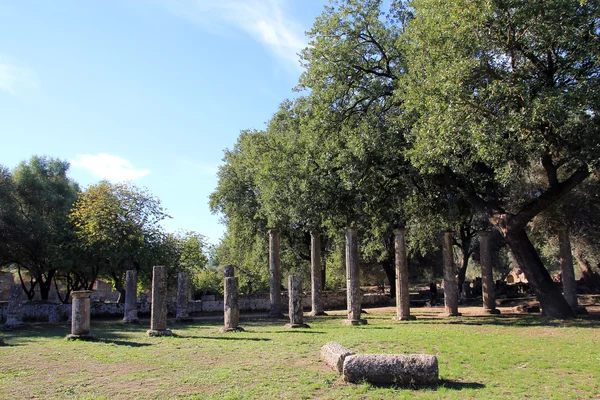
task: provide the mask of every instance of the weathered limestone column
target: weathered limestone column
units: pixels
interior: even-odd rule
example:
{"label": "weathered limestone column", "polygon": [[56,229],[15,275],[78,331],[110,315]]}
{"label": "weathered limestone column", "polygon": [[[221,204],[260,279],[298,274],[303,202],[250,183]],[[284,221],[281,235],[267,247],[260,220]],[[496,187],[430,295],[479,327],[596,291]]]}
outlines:
{"label": "weathered limestone column", "polygon": [[178,284],[177,301],[176,322],[190,322],[193,320],[189,315],[188,309],[189,305],[190,297],[190,287],[188,274],[184,272],[178,272]]}
{"label": "weathered limestone column", "polygon": [[321,276],[322,272],[321,261],[321,247],[320,232],[311,232],[311,300],[312,312],[309,314],[313,316],[320,315],[326,315],[323,309],[321,297]]}
{"label": "weathered limestone column", "polygon": [[302,287],[302,281],[301,276],[292,274],[288,278],[289,304],[289,315],[290,323],[285,325],[286,328],[309,328],[309,326],[303,322]]}
{"label": "weathered limestone column", "polygon": [[396,292],[396,302],[397,314],[393,319],[400,321],[412,320],[416,319],[415,317],[410,315],[410,301],[408,275],[408,265],[405,236],[406,230],[405,228],[394,229],[395,240],[395,244]]}
{"label": "weathered limestone column", "polygon": [[94,339],[90,332],[90,298],[92,291],[86,290],[84,291],[75,291],[71,293],[72,301],[71,330],[71,334],[67,335],[67,339],[72,340],[87,340]]}
{"label": "weathered limestone column", "polygon": [[23,290],[20,284],[11,284],[10,289],[6,321],[4,325],[4,328],[9,330],[23,326]]}
{"label": "weathered limestone column", "polygon": [[457,280],[456,282],[452,244],[453,231],[445,231],[443,234],[443,239],[442,243],[443,247],[444,281],[444,289],[445,311],[447,316],[458,316],[462,315],[458,311],[457,286]]}
{"label": "weathered limestone column", "polygon": [[561,271],[563,290],[563,294],[567,302],[572,309],[576,310],[578,306],[575,276],[574,272],[568,227],[563,226],[558,229],[558,233],[560,250],[560,261]]}
{"label": "weathered limestone column", "polygon": [[273,318],[279,318],[283,317],[281,310],[281,281],[280,258],[280,233],[278,229],[269,229],[269,261],[270,283],[270,309],[269,316]]}
{"label": "weathered limestone column", "polygon": [[233,266],[229,265],[224,267],[224,327],[220,329],[220,333],[235,331],[244,331],[244,329],[238,325],[239,323],[239,314],[238,291],[238,278],[234,276],[234,270]]}
{"label": "weathered limestone column", "polygon": [[495,284],[493,278],[492,264],[491,255],[489,249],[489,232],[485,231],[479,231],[480,258],[482,281],[482,291],[484,312],[488,314],[500,314],[500,310],[496,309],[495,288]]}
{"label": "weathered limestone column", "polygon": [[347,325],[354,325],[367,324],[366,319],[361,319],[361,304],[360,281],[359,276],[358,255],[357,228],[346,228],[346,254],[347,294],[347,302],[348,318],[342,322]]}
{"label": "weathered limestone column", "polygon": [[151,313],[151,323],[150,330],[147,331],[148,336],[168,336],[172,335],[172,331],[167,328],[167,279],[166,268],[163,266],[154,266],[153,269],[152,292]]}
{"label": "weathered limestone column", "polygon": [[127,323],[132,323],[136,324],[139,323],[138,315],[137,298],[137,270],[127,270],[126,273],[125,303],[125,309],[123,321]]}

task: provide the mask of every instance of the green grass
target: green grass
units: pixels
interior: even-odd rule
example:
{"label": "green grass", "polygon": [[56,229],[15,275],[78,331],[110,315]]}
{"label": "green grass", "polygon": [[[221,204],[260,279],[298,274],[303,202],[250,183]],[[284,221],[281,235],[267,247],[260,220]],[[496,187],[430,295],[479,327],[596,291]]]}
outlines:
{"label": "green grass", "polygon": [[[341,398],[364,399],[454,399],[489,399],[493,398],[538,399],[600,398],[600,319],[593,316],[568,322],[546,321],[536,316],[505,315],[444,318],[437,315],[438,310],[416,310],[418,321],[399,323],[391,320],[392,314],[368,313],[368,326],[352,327],[341,325],[342,315],[308,319],[311,329],[288,330],[283,327],[286,321],[262,319],[241,320],[246,332],[220,334],[221,321],[203,320],[190,325],[169,324],[176,337],[150,338],[146,336],[147,323],[137,326],[126,325],[113,321],[92,323],[92,333],[100,339],[94,342],[67,341],[68,326],[64,325],[41,324],[27,325],[24,329],[3,334],[9,346],[0,348],[0,398],[154,399],[175,398],[220,399],[337,399]],[[438,356],[441,383],[435,388],[400,388],[347,384],[319,359],[320,346],[333,340],[360,353],[428,353]]]}

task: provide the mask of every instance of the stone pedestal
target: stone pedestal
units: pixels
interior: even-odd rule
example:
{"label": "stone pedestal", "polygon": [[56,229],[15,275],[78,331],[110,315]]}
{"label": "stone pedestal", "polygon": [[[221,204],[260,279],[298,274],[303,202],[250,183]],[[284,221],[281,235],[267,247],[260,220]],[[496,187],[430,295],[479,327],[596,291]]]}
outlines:
{"label": "stone pedestal", "polygon": [[125,303],[125,308],[123,321],[126,323],[131,323],[135,324],[139,323],[138,315],[137,294],[137,270],[127,270],[126,273]]}
{"label": "stone pedestal", "polygon": [[10,289],[7,313],[7,318],[5,323],[4,328],[8,330],[17,328],[23,326],[23,296],[24,292],[20,284],[11,284]]}
{"label": "stone pedestal", "polygon": [[342,322],[346,325],[356,325],[367,324],[367,319],[360,319],[361,313],[361,299],[359,274],[358,255],[357,228],[346,228],[346,259],[347,289],[347,307],[348,315],[347,319]]}
{"label": "stone pedestal", "polygon": [[405,228],[402,228],[394,230],[395,239],[395,243],[396,291],[396,303],[397,315],[392,319],[399,321],[415,320],[417,318],[410,314],[410,301],[408,275],[408,265],[405,236],[406,230]]}
{"label": "stone pedestal", "polygon": [[578,306],[575,276],[574,272],[570,242],[569,232],[568,227],[564,226],[559,228],[558,232],[560,251],[560,261],[563,290],[563,294],[568,304],[573,310],[577,310]]}
{"label": "stone pedestal", "polygon": [[67,335],[67,339],[72,340],[87,340],[94,339],[90,332],[90,298],[92,291],[75,291],[71,293],[72,301],[71,328],[71,334]]}
{"label": "stone pedestal", "polygon": [[150,330],[147,331],[148,336],[168,336],[172,335],[172,331],[167,328],[167,279],[166,268],[163,266],[154,266],[153,269],[152,292],[151,313],[151,323]]}
{"label": "stone pedestal", "polygon": [[290,275],[288,278],[289,302],[289,315],[290,323],[285,325],[286,328],[309,328],[309,326],[303,322],[302,289],[302,281],[300,276],[296,275]]}
{"label": "stone pedestal", "polygon": [[482,284],[482,291],[484,312],[488,314],[500,314],[500,310],[496,309],[495,290],[495,285],[493,275],[491,255],[489,249],[489,232],[483,231],[479,233],[480,257]]}
{"label": "stone pedestal", "polygon": [[225,267],[232,267],[224,270],[226,275],[224,278],[224,327],[220,329],[220,333],[235,331],[244,331],[244,329],[238,325],[239,321],[238,284],[238,278],[233,276],[234,274],[232,266],[227,266]]}
{"label": "stone pedestal", "polygon": [[283,313],[281,311],[282,302],[281,301],[281,281],[280,258],[280,234],[278,229],[269,229],[269,262],[270,284],[270,307],[269,316],[273,318],[279,318],[283,317]]}
{"label": "stone pedestal", "polygon": [[311,310],[310,316],[326,315],[323,309],[321,297],[321,277],[322,273],[321,258],[321,246],[320,233],[316,232],[311,232]]}
{"label": "stone pedestal", "polygon": [[447,231],[443,233],[443,238],[442,242],[443,250],[444,278],[444,290],[445,310],[446,316],[458,316],[462,315],[458,311],[457,284],[455,273],[453,254],[452,241],[453,231]]}
{"label": "stone pedestal", "polygon": [[194,321],[189,315],[188,309],[190,298],[190,287],[188,274],[184,272],[178,272],[178,286],[177,299],[176,322],[189,322]]}

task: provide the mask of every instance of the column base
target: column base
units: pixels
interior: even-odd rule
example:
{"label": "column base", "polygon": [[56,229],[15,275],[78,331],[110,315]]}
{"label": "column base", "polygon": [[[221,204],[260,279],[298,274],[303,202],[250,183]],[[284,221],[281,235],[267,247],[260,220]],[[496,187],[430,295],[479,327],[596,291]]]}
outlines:
{"label": "column base", "polygon": [[462,313],[458,312],[454,313],[450,312],[446,313],[441,314],[441,316],[446,317],[455,317],[462,316]]}
{"label": "column base", "polygon": [[501,314],[501,311],[497,309],[484,309],[484,313],[490,315],[496,315]]}
{"label": "column base", "polygon": [[407,321],[416,320],[416,317],[412,315],[407,315],[409,316],[394,316],[392,319],[396,321]]}
{"label": "column base", "polygon": [[228,328],[224,327],[220,328],[219,332],[221,333],[232,332],[244,332],[245,330],[241,327],[237,326],[239,327],[232,328]]}
{"label": "column base", "polygon": [[366,319],[355,319],[353,320],[347,319],[342,321],[343,325],[354,326],[363,325],[367,325],[368,323]]}
{"label": "column base", "polygon": [[311,327],[307,324],[301,323],[303,324],[293,324],[289,323],[284,326],[286,328],[293,328],[291,329],[298,328],[309,328]]}
{"label": "column base", "polygon": [[188,316],[189,317],[177,317],[175,320],[176,323],[189,323],[193,322],[193,318]]}
{"label": "column base", "polygon": [[323,311],[318,311],[320,312],[312,312],[308,313],[308,316],[327,316],[328,314]]}
{"label": "column base", "polygon": [[92,341],[97,339],[92,335],[88,333],[89,334],[78,334],[80,335],[73,334],[69,334],[66,336],[67,340],[75,340]]}
{"label": "column base", "polygon": [[140,323],[139,319],[124,319],[121,321],[125,324],[129,324],[136,325],[140,324]]}
{"label": "column base", "polygon": [[168,336],[172,336],[173,334],[171,330],[170,329],[167,329],[163,330],[147,330],[146,334],[150,337]]}

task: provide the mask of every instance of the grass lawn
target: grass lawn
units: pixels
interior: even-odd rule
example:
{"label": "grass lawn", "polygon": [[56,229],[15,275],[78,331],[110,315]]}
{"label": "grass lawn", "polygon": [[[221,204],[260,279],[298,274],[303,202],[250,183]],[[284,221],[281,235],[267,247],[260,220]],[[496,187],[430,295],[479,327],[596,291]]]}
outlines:
{"label": "grass lawn", "polygon": [[[441,308],[412,309],[418,321],[396,322],[391,320],[393,309],[368,310],[368,326],[352,327],[342,325],[343,313],[306,319],[311,329],[284,329],[285,320],[241,319],[246,332],[220,334],[221,320],[199,319],[188,325],[169,324],[176,337],[147,338],[148,320],[137,326],[125,325],[117,321],[92,321],[92,333],[100,339],[94,342],[66,341],[69,326],[54,324],[31,324],[22,329],[2,334],[9,346],[0,347],[0,399],[50,398],[109,399],[195,398],[200,399],[341,399],[391,399],[404,398],[427,399],[490,399],[494,398],[539,399],[600,398],[600,318],[597,314],[568,322],[543,320],[539,316],[506,314],[498,316],[469,315],[455,318],[439,317]],[[346,383],[320,360],[320,347],[328,341],[336,341],[358,353],[428,353],[438,356],[441,383],[435,388],[398,388]]]}

